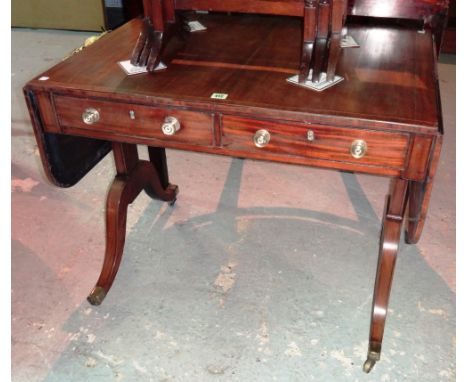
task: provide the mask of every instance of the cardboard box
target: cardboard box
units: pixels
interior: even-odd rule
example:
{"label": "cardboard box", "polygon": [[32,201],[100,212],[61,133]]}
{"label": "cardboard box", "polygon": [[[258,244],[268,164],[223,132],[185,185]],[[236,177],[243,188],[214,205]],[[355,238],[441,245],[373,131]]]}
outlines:
{"label": "cardboard box", "polygon": [[46,28],[93,31],[101,31],[105,29],[104,5],[102,0],[12,0],[11,6],[12,14],[12,27]]}

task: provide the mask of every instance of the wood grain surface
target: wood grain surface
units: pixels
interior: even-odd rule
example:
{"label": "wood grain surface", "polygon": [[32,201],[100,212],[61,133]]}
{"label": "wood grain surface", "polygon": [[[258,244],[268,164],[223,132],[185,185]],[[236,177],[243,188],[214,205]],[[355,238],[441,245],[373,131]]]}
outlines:
{"label": "wood grain surface", "polygon": [[[116,62],[129,59],[140,29],[141,20],[134,20],[43,74],[49,77],[48,81],[32,80],[31,87],[67,94],[94,96],[105,94],[107,98],[192,108],[231,113],[240,113],[260,117],[281,118],[286,120],[318,122],[328,124],[349,125],[379,129],[432,133],[437,135],[438,129],[436,86],[432,39],[429,34],[420,34],[415,30],[402,28],[349,26],[348,32],[362,47],[343,50],[335,72],[345,78],[343,82],[321,93],[295,86],[285,81],[299,68],[302,28],[300,19],[295,18],[249,15],[251,16],[200,15],[199,19],[208,28],[207,32],[190,34],[185,44],[175,54],[162,59],[169,66],[166,70],[150,74],[127,76]],[[227,100],[214,100],[210,98],[214,92],[228,94]]]}
{"label": "wood grain surface", "polygon": [[[65,128],[69,133],[73,133],[74,129],[89,130],[91,136],[95,130],[123,135],[132,135],[155,139],[162,142],[170,140],[174,142],[187,143],[194,145],[211,146],[214,140],[213,127],[213,116],[209,114],[175,109],[165,109],[152,106],[144,106],[136,104],[121,103],[90,99],[86,99],[61,96],[56,96],[54,100],[58,119],[60,127]],[[163,134],[161,127],[167,116],[177,117],[181,125],[181,129],[175,135],[169,136]],[[82,113],[88,108],[94,108],[99,112],[100,118],[95,124],[89,125],[83,122]],[[130,112],[133,112],[134,120],[130,116]]]}
{"label": "wood grain surface", "polygon": [[[408,134],[399,134],[365,130],[341,128],[335,128],[327,126],[312,125],[285,124],[276,122],[247,119],[231,116],[223,116],[223,131],[222,146],[234,151],[257,152],[263,152],[277,156],[293,156],[374,165],[396,169],[404,169],[409,137]],[[260,148],[255,146],[252,138],[258,129],[265,129],[271,133],[271,139],[266,147]],[[353,141],[360,139],[366,141],[368,149],[364,157],[357,159],[351,155],[350,148]],[[313,131],[315,137],[313,141],[307,141],[307,134],[309,130]]]}
{"label": "wood grain surface", "polygon": [[[287,78],[298,72],[300,59],[309,56],[308,46],[303,55],[302,26],[300,18],[251,15],[206,15],[198,17],[208,31],[189,35],[184,44],[172,39],[161,57],[168,67],[163,71],[127,76],[118,65],[119,61],[129,59],[142,25],[142,20],[134,20],[29,82],[24,88],[43,164],[52,180],[55,176],[48,169],[52,148],[44,144],[44,136],[81,137],[112,142],[117,174],[108,194],[106,217],[106,252],[100,276],[88,299],[93,304],[101,304],[118,271],[124,245],[127,207],[143,189],[152,197],[171,202],[175,202],[177,187],[170,184],[164,149],[170,148],[389,176],[393,178],[384,214],[372,309],[368,357],[363,367],[368,373],[379,360],[394,270],[407,205],[406,241],[412,244],[418,240],[424,224],[441,147],[443,130],[436,69],[435,43],[431,33],[419,33],[416,28],[350,25],[347,32],[360,44],[359,48],[339,50],[337,31],[331,53],[326,53],[331,1],[322,0],[316,33],[324,38],[316,40],[314,68],[325,68],[326,56],[333,55],[328,71],[345,77],[338,85],[319,93],[288,83]],[[262,12],[262,7],[276,2],[267,0],[226,2],[177,0],[176,7],[214,4],[226,10],[237,4],[253,12]],[[177,118],[182,128],[172,136],[164,135],[160,127],[168,115]],[[366,142],[367,150],[364,156],[358,158],[351,156],[351,145],[357,140]],[[252,139],[258,130],[266,130],[271,140],[263,147],[257,147]],[[85,168],[71,161],[70,173],[80,175],[101,158],[98,154]],[[91,124],[84,123],[82,115],[90,107],[99,113],[99,119]],[[138,160],[136,143],[149,145],[149,161]],[[355,1],[350,5],[356,7],[363,3],[380,7],[393,2]],[[426,6],[443,6],[442,2],[428,0]],[[283,5],[297,6],[297,1],[281,1]],[[212,98],[214,93],[224,93],[223,99]],[[393,1],[402,9],[406,7],[402,1]],[[424,2],[414,1],[413,5],[422,7]],[[307,69],[307,65],[301,65],[302,75]]]}

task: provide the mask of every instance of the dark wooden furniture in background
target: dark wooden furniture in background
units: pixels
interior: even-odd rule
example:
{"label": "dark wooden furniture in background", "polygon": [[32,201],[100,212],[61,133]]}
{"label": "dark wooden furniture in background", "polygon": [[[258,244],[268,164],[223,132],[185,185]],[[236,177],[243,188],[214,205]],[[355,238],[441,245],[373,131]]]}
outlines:
{"label": "dark wooden furniture in background", "polygon": [[456,54],[456,0],[450,0],[447,20],[447,24],[445,29],[441,49],[442,53],[452,54]]}
{"label": "dark wooden furniture in background", "polygon": [[[335,70],[346,80],[321,93],[290,84],[285,79],[299,72],[302,49],[303,24],[301,18],[258,15],[198,15],[199,20],[208,28],[206,32],[189,34],[183,44],[177,37],[168,41],[162,57],[168,68],[159,72],[127,76],[117,63],[129,59],[144,23],[142,19],[136,19],[30,81],[24,90],[45,172],[55,185],[66,187],[76,184],[112,147],[117,173],[108,195],[106,219],[107,230],[105,259],[100,277],[88,300],[93,304],[100,304],[109,290],[118,270],[125,240],[126,208],[143,188],[151,197],[174,203],[178,188],[170,184],[164,148],[169,148],[388,176],[392,179],[384,216],[371,319],[368,357],[363,368],[368,373],[380,356],[384,328],[401,229],[406,221],[406,242],[416,244],[422,232],[442,142],[443,131],[436,66],[436,43],[431,27],[446,12],[439,1],[413,1],[426,28],[422,34],[420,26],[365,23],[347,25],[347,32],[362,44],[359,48],[342,50]],[[148,145],[150,161],[138,159],[136,144]],[[356,1],[351,4],[351,14],[364,13],[358,5],[372,1]],[[176,4],[191,8],[192,0],[176,0]],[[429,17],[425,6],[437,9],[435,16]],[[227,99],[212,98],[213,93],[224,93]]]}
{"label": "dark wooden furniture in background", "polygon": [[[314,41],[312,24],[317,15],[316,9],[320,6],[324,8],[332,6],[336,7],[335,15],[339,14],[345,18],[347,14],[353,19],[359,18],[362,24],[363,18],[372,19],[389,19],[395,22],[410,20],[420,20],[422,28],[430,28],[435,37],[438,52],[441,48],[444,53],[455,53],[456,31],[456,0],[318,0],[177,0],[171,1],[151,0],[124,0],[123,7],[127,20],[143,14],[152,19],[152,25],[158,25],[164,32],[164,27],[158,17],[152,16],[153,3],[162,9],[169,7],[169,11],[159,13],[163,18],[163,23],[176,21],[177,10],[232,12],[271,14],[304,17],[303,36],[303,43]],[[336,34],[337,25],[335,17],[333,29]]]}
{"label": "dark wooden furniture in background", "polygon": [[206,10],[218,12],[237,12],[291,16],[299,16],[303,17],[302,51],[298,81],[304,84],[311,73],[311,80],[315,83],[320,82],[322,73],[326,73],[326,81],[330,82],[334,80],[337,63],[340,52],[341,33],[346,18],[347,0],[251,0],[247,1],[231,0],[143,0],[144,16],[143,27],[132,53],[131,64],[139,66],[146,66],[148,71],[155,71],[160,62],[163,51],[174,34],[182,34],[184,20],[175,11],[180,10]]}
{"label": "dark wooden furniture in background", "polygon": [[352,16],[368,18],[378,18],[380,23],[384,20],[398,22],[403,22],[408,20],[412,20],[420,22],[422,30],[428,30],[434,37],[438,53],[440,51],[444,29],[446,25],[449,2],[449,0],[349,0],[348,9],[348,14]]}

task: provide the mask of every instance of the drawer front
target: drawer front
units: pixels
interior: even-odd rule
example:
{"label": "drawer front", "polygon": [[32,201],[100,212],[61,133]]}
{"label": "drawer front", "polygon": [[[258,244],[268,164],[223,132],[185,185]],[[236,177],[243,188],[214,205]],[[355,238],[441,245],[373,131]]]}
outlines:
{"label": "drawer front", "polygon": [[[266,155],[281,157],[284,161],[288,157],[336,161],[386,167],[394,169],[403,169],[405,165],[409,138],[408,134],[382,132],[348,128],[343,128],[315,125],[287,124],[241,118],[232,116],[224,116],[222,123],[222,146],[230,150],[257,154],[262,152]],[[266,130],[269,134],[269,142],[263,147],[257,147],[254,141],[255,133],[260,130]],[[365,155],[358,157],[362,152],[363,142],[365,142]],[[351,152],[354,143],[354,157]]]}
{"label": "drawer front", "polygon": [[[163,109],[151,106],[129,104],[125,103],[76,98],[65,96],[55,96],[54,101],[59,125],[66,132],[73,133],[74,129],[85,130],[91,130],[97,132],[101,135],[106,132],[114,134],[154,139],[162,142],[167,141],[184,144],[208,146],[213,145],[213,116],[205,113],[171,109]],[[180,129],[172,135],[165,135],[161,129],[167,117],[175,117],[180,125]],[[98,119],[87,123],[83,119],[83,115],[88,109],[98,114]]]}

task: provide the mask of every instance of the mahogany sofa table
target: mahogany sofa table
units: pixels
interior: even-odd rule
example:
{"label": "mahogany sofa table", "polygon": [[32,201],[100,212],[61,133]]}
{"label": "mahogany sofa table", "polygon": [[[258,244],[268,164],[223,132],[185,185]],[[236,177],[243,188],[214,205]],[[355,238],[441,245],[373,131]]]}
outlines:
{"label": "mahogany sofa table", "polygon": [[[348,25],[348,32],[360,44],[359,48],[343,49],[336,73],[345,78],[342,82],[322,92],[317,92],[288,83],[285,79],[297,73],[301,49],[301,21],[295,18],[251,15],[198,15],[208,31],[190,34],[184,44],[176,39],[166,50],[162,61],[169,67],[161,71],[128,76],[117,63],[129,59],[141,26],[141,20],[135,19],[30,81],[24,89],[45,171],[54,184],[65,188],[75,184],[112,149],[117,173],[107,198],[106,226],[107,230],[105,259],[99,279],[88,299],[91,304],[99,305],[110,288],[118,270],[124,246],[127,207],[143,189],[153,198],[174,203],[178,188],[169,183],[165,152],[169,148],[387,176],[392,179],[383,219],[380,249],[372,309],[368,357],[363,369],[368,372],[379,358],[393,274],[402,226],[405,221],[406,243],[417,243],[422,231],[442,142],[442,126],[434,44],[431,34],[404,27]],[[148,145],[150,161],[138,160],[137,144]]]}

